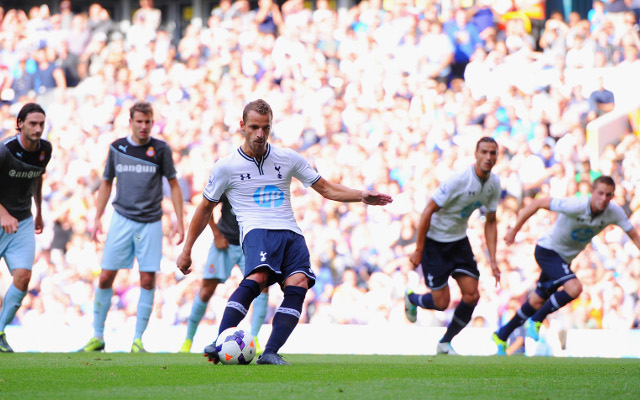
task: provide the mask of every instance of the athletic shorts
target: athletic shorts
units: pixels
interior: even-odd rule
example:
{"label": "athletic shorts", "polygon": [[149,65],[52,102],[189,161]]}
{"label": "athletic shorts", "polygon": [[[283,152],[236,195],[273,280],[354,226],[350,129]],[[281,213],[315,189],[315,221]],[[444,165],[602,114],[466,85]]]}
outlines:
{"label": "athletic shorts", "polygon": [[268,285],[278,282],[282,287],[285,280],[290,276],[296,273],[303,273],[309,278],[309,289],[315,284],[316,277],[310,266],[310,257],[307,245],[303,236],[292,231],[286,230],[253,229],[244,237],[243,248],[246,260],[245,269],[245,277],[249,275],[256,269],[267,267],[273,272]]}
{"label": "athletic shorts", "polygon": [[31,270],[35,259],[35,226],[33,216],[18,222],[18,230],[15,233],[9,234],[0,229],[0,258],[4,258],[11,274],[13,275],[13,270],[19,268]]}
{"label": "athletic shorts", "polygon": [[212,242],[203,271],[203,279],[216,279],[223,283],[228,279],[233,267],[237,264],[244,273],[245,266],[245,258],[241,246],[237,245],[229,245],[227,249],[218,249]]}
{"label": "athletic shorts", "polygon": [[426,285],[433,291],[442,289],[447,286],[449,277],[458,274],[465,274],[479,280],[479,272],[473,252],[467,237],[457,241],[445,243],[436,241],[427,237],[425,244],[421,263]]}
{"label": "athletic shorts", "polygon": [[134,257],[137,259],[139,270],[143,272],[156,272],[160,270],[160,264],[162,256],[162,239],[163,235],[161,220],[149,223],[136,222],[114,212],[103,251],[101,268],[107,270],[132,269]]}
{"label": "athletic shorts", "polygon": [[542,299],[548,299],[561,286],[570,279],[576,278],[575,274],[571,271],[570,266],[560,256],[557,252],[536,245],[534,253],[536,261],[542,270],[537,285],[536,292]]}

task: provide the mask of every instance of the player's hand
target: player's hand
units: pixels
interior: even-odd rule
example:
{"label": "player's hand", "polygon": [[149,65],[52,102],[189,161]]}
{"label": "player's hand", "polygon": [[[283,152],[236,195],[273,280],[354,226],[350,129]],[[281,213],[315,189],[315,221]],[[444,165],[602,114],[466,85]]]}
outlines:
{"label": "player's hand", "polygon": [[177,236],[175,243],[175,245],[178,245],[182,243],[184,239],[185,233],[183,224],[179,222],[175,224],[172,237],[176,237]]}
{"label": "player's hand", "polygon": [[394,201],[391,196],[386,194],[380,193],[376,191],[362,191],[362,202],[369,205],[385,205]]}
{"label": "player's hand", "polygon": [[185,276],[193,271],[190,267],[192,263],[190,253],[186,252],[183,251],[179,256],[176,263],[177,263],[177,267]]}
{"label": "player's hand", "polygon": [[41,234],[43,231],[44,226],[44,222],[41,214],[39,213],[37,213],[35,219],[34,224],[35,222],[35,234]]}
{"label": "player's hand", "polygon": [[99,243],[98,234],[103,232],[102,231],[102,227],[101,223],[100,218],[96,218],[93,230],[91,234],[91,241],[97,243]]}
{"label": "player's hand", "polygon": [[229,245],[229,243],[227,239],[222,235],[217,235],[219,236],[214,237],[214,245],[217,249],[222,250],[228,249]]}
{"label": "player's hand", "polygon": [[409,258],[414,267],[416,267],[421,263],[422,255],[422,251],[414,251]]}
{"label": "player's hand", "polygon": [[5,233],[10,234],[16,233],[18,228],[18,220],[12,216],[8,213],[7,213],[1,217],[0,218],[0,223],[2,228]]}
{"label": "player's hand", "polygon": [[514,243],[516,234],[517,234],[517,230],[513,228],[509,228],[506,234],[505,235],[504,240],[507,245],[510,245]]}
{"label": "player's hand", "polygon": [[501,273],[500,269],[499,269],[496,261],[491,261],[490,264],[492,271],[494,278],[495,276],[496,282],[496,286],[499,286],[500,283]]}

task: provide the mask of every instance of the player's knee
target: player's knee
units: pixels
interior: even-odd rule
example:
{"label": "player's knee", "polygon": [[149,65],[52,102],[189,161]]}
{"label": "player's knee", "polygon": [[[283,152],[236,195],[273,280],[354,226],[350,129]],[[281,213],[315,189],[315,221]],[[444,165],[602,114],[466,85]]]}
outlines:
{"label": "player's knee", "polygon": [[446,297],[447,298],[434,298],[434,303],[435,309],[439,311],[443,311],[446,310],[449,305],[450,298]]}
{"label": "player's knee", "polygon": [[480,295],[478,291],[474,291],[476,292],[465,294],[463,294],[462,299],[463,302],[472,305],[476,305],[480,299]]}
{"label": "player's knee", "polygon": [[26,292],[31,278],[31,271],[25,269],[22,273],[18,274],[14,274],[14,280],[13,285],[19,290],[23,292]]}
{"label": "player's knee", "polygon": [[570,281],[566,282],[564,286],[564,290],[573,298],[575,299],[575,298],[579,297],[583,289],[581,282],[577,279],[571,279]]}

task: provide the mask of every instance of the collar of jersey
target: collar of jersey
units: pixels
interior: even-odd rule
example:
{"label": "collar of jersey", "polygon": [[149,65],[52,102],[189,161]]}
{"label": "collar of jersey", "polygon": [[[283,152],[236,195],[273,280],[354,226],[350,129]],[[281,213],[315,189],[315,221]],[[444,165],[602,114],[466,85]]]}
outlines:
{"label": "collar of jersey", "polygon": [[263,174],[263,170],[262,168],[264,164],[265,160],[266,160],[270,153],[271,147],[269,143],[267,143],[267,149],[265,153],[262,157],[260,162],[259,162],[254,158],[249,156],[245,153],[244,152],[240,146],[238,149],[238,151],[241,156],[247,160],[253,162],[258,168],[260,174]]}
{"label": "collar of jersey", "polygon": [[149,137],[149,139],[146,143],[142,144],[139,144],[133,141],[132,136],[133,135],[130,135],[126,137],[128,143],[133,146],[136,147],[140,147],[148,145],[151,141],[151,137]]}

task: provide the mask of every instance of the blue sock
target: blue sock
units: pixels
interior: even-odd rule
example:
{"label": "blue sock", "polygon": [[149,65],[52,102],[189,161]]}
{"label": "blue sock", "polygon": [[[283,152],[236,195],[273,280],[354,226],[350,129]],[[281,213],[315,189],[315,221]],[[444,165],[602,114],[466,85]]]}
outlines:
{"label": "blue sock", "polygon": [[230,297],[227,303],[219,328],[219,333],[224,331],[225,329],[238,326],[238,325],[246,315],[249,307],[251,303],[261,292],[259,284],[252,280],[244,279]]}
{"label": "blue sock", "polygon": [[187,329],[186,339],[194,340],[193,339],[199,324],[205,313],[207,306],[208,302],[203,302],[198,294],[196,295],[193,303],[190,315],[188,320]]}
{"label": "blue sock", "polygon": [[3,332],[6,326],[13,321],[17,311],[21,305],[22,301],[28,292],[23,292],[18,289],[12,284],[11,284],[5,295],[4,299],[0,313],[0,332]]}
{"label": "blue sock", "polygon": [[452,338],[458,334],[470,321],[475,308],[475,304],[471,304],[460,301],[454,312],[453,317],[444,336],[439,342],[444,343],[451,342]]}
{"label": "blue sock", "polygon": [[264,322],[267,311],[268,301],[268,293],[260,293],[260,295],[254,300],[253,305],[253,312],[251,328],[251,332],[252,336],[257,337],[262,325]]}
{"label": "blue sock", "polygon": [[140,288],[140,296],[137,309],[137,317],[134,340],[137,339],[141,339],[143,334],[147,327],[149,321],[153,306],[154,297],[155,289],[148,290],[146,289]]}
{"label": "blue sock", "polygon": [[273,328],[265,348],[264,353],[276,353],[284,344],[298,323],[302,309],[307,289],[295,286],[288,286],[283,289],[284,294],[284,298],[282,303],[276,312],[272,322]]}
{"label": "blue sock", "polygon": [[411,303],[418,306],[422,308],[435,310],[436,309],[431,292],[423,295],[419,295],[414,293],[409,294],[409,299]]}
{"label": "blue sock", "polygon": [[550,296],[546,303],[531,317],[532,321],[541,322],[545,319],[547,315],[554,312],[574,300],[565,290],[557,292]]}
{"label": "blue sock", "polygon": [[103,289],[97,288],[96,290],[94,302],[94,337],[102,340],[104,337],[104,329],[107,313],[111,305],[111,300],[113,293],[113,288]]}
{"label": "blue sock", "polygon": [[527,319],[533,315],[536,311],[530,304],[527,300],[507,324],[500,329],[497,334],[500,340],[507,341],[508,338],[515,329],[523,324]]}

